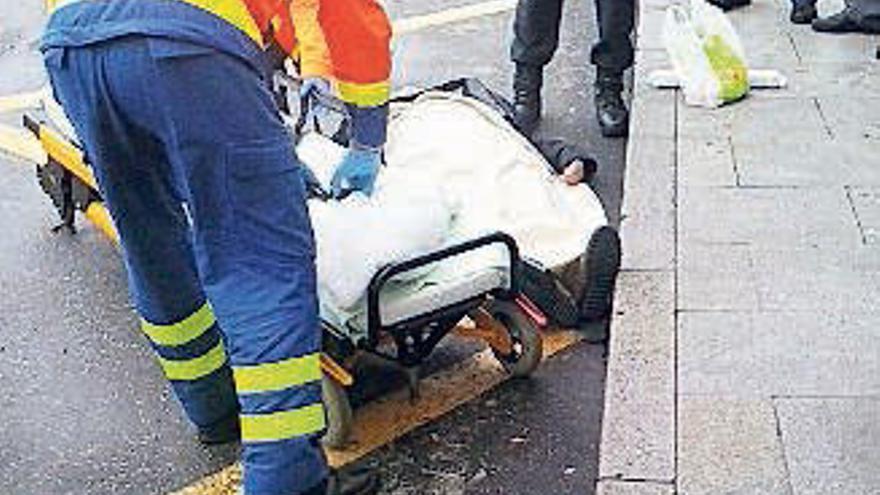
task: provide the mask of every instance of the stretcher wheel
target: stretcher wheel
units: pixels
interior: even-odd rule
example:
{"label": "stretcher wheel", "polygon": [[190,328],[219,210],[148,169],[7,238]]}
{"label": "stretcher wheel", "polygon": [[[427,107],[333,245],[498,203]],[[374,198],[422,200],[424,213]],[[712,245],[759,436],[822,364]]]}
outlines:
{"label": "stretcher wheel", "polygon": [[323,446],[333,449],[343,448],[349,441],[353,425],[353,411],[345,387],[326,375],[324,375],[322,381],[322,395],[326,418],[326,432],[322,440]]}
{"label": "stretcher wheel", "polygon": [[509,374],[515,377],[523,377],[528,376],[538,367],[543,355],[543,347],[542,340],[537,327],[519,308],[515,303],[506,301],[494,300],[488,309],[492,316],[507,329],[513,344],[512,352],[508,354],[503,354],[493,348],[493,352],[495,356]]}

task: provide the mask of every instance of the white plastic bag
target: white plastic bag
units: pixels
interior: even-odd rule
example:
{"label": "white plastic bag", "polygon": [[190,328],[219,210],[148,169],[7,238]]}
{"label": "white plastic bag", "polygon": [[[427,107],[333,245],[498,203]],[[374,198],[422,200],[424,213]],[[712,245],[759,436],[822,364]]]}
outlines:
{"label": "white plastic bag", "polygon": [[714,108],[743,98],[749,91],[748,71],[744,50],[740,39],[732,25],[722,11],[702,0],[691,0],[686,4],[670,6],[667,10],[663,33],[664,45],[682,85],[686,104]]}

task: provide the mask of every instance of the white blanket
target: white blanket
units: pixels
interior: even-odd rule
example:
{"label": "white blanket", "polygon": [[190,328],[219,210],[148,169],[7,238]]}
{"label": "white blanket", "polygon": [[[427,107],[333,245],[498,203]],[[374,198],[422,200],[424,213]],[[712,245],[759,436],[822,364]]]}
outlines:
{"label": "white blanket", "polygon": [[386,158],[390,169],[411,170],[432,178],[451,204],[457,205],[458,213],[454,227],[454,237],[471,237],[482,232],[500,230],[514,236],[524,254],[550,267],[560,267],[578,258],[584,251],[587,241],[595,229],[608,223],[601,203],[589,187],[567,186],[534,147],[496,112],[476,100],[442,92],[430,92],[395,112],[390,122]]}
{"label": "white blanket", "polygon": [[[439,249],[445,245],[451,232],[453,213],[439,189],[433,187],[428,178],[405,170],[385,170],[380,176],[373,194],[370,198],[358,193],[352,194],[342,201],[310,201],[309,207],[316,238],[318,279],[322,298],[327,305],[341,309],[353,308],[363,295],[372,277],[384,266],[390,263],[402,261]],[[301,142],[297,150],[301,159],[309,165],[322,184],[328,184],[335,165],[344,151],[332,141],[310,133]],[[409,277],[422,276],[427,272],[423,270]]]}
{"label": "white blanket", "polygon": [[[495,111],[474,100],[440,92],[425,94],[416,101],[393,108],[385,154],[387,163],[380,173],[375,193],[369,201],[359,195],[341,203],[312,201],[310,206],[317,238],[319,284],[323,306],[355,313],[371,277],[385,264],[439,248],[443,245],[500,230],[514,236],[523,254],[554,268],[578,259],[593,231],[607,222],[601,203],[588,187],[566,185],[553,171],[533,146],[507,124]],[[424,277],[427,284],[466,277],[493,267],[507,267],[507,253],[501,248],[483,250],[440,264]],[[328,185],[332,169],[345,151],[323,137],[309,134],[302,139],[297,153],[323,183]]]}

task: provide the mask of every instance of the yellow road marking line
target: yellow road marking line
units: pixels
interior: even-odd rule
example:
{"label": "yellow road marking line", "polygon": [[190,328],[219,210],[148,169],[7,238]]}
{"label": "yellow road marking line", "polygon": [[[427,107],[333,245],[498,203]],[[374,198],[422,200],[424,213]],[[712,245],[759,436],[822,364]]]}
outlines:
{"label": "yellow road marking line", "polygon": [[516,7],[517,0],[488,0],[480,3],[453,8],[427,14],[396,20],[393,24],[393,31],[395,35],[407,34],[429,28],[459,22],[490,15],[498,14],[512,10]]}
{"label": "yellow road marking line", "polygon": [[[410,402],[408,390],[401,390],[367,404],[356,412],[356,425],[351,448],[339,451],[328,451],[328,459],[333,466],[338,467],[353,462],[378,448],[480,396],[487,391],[506,381],[509,377],[494,357],[490,349],[485,349],[466,360],[423,380],[420,386],[421,399]],[[579,334],[572,332],[549,332],[544,335],[545,357],[549,357],[579,340]]]}
{"label": "yellow road marking line", "polygon": [[22,158],[34,163],[45,163],[48,159],[47,155],[39,141],[31,132],[23,128],[19,128],[6,125],[0,123],[0,152],[8,153],[18,158]]}
{"label": "yellow road marking line", "polygon": [[[339,467],[355,461],[382,446],[478,397],[506,380],[508,376],[487,349],[458,364],[421,381],[421,398],[414,403],[410,403],[408,390],[400,390],[363,406],[355,412],[354,442],[350,448],[340,451],[327,451],[330,466]],[[241,472],[239,464],[234,464],[187,487],[168,495],[234,495],[240,482]],[[548,358],[580,341],[582,337],[575,331],[555,330],[544,333],[544,356]]]}

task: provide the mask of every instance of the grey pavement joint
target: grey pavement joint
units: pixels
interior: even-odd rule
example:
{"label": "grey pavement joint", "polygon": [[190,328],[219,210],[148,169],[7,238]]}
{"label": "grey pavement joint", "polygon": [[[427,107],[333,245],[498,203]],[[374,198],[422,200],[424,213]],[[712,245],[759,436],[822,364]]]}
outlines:
{"label": "grey pavement joint", "polygon": [[674,486],[669,483],[662,483],[647,481],[626,481],[604,480],[597,483],[597,495],[674,495]]}
{"label": "grey pavement joint", "polygon": [[780,399],[776,401],[792,484],[797,495],[852,494],[875,494],[880,492],[880,401],[880,394],[873,397],[849,398],[806,398]]}
{"label": "grey pavement joint", "polygon": [[686,312],[679,315],[678,377],[679,393],[686,394],[749,398],[754,399],[773,396],[880,395],[880,353],[864,352],[876,345],[876,326],[867,321],[869,314],[820,314],[804,312]]}
{"label": "grey pavement joint", "polygon": [[772,403],[768,400],[733,400],[714,397],[699,397],[679,396],[679,416],[678,447],[679,465],[677,485],[679,495],[747,494],[752,495],[792,495],[788,484],[782,447],[777,434],[776,421]]}
{"label": "grey pavement joint", "polygon": [[880,240],[880,188],[876,187],[869,187],[857,186],[855,187],[847,188],[847,194],[856,223],[860,231],[862,237],[862,241],[866,244],[877,244]]}

